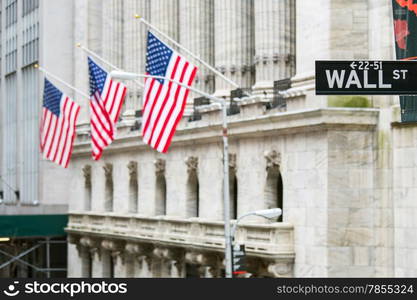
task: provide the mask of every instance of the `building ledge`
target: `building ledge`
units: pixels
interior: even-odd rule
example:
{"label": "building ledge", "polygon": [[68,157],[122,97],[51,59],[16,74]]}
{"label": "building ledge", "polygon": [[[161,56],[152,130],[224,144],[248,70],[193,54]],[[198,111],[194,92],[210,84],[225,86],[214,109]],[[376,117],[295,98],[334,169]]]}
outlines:
{"label": "building ledge", "polygon": [[[250,116],[243,118],[238,115],[228,117],[229,127],[228,133],[231,138],[243,136],[247,137],[254,136],[258,136],[260,131],[264,134],[272,133],[287,134],[304,133],[306,132],[328,130],[372,130],[377,126],[379,113],[379,109],[365,108],[321,108],[317,109],[306,109],[297,111],[266,113],[262,115]],[[181,123],[177,130],[172,142],[173,146],[195,143],[196,141],[205,142],[218,141],[222,136],[222,122],[220,113],[216,117],[195,122],[185,122]],[[139,131],[131,131],[130,128],[118,127],[118,136],[114,142],[106,149],[106,153],[115,152],[115,151],[148,148],[148,146],[142,142]],[[90,155],[91,151],[91,143],[89,138],[82,138],[78,137],[74,146],[73,156],[83,156]]]}
{"label": "building ledge", "polygon": [[[224,224],[220,221],[210,221],[197,218],[185,219],[165,216],[157,217],[147,217],[135,215],[119,215],[112,213],[90,213],[72,212],[69,216],[69,221],[66,231],[72,236],[86,236],[101,239],[123,240],[129,242],[152,244],[156,246],[181,248],[201,252],[224,252]],[[286,223],[261,224],[257,223],[242,223],[238,228],[235,239],[237,243],[245,244],[248,256],[256,257],[275,261],[280,260],[292,262],[294,258],[293,226]]]}

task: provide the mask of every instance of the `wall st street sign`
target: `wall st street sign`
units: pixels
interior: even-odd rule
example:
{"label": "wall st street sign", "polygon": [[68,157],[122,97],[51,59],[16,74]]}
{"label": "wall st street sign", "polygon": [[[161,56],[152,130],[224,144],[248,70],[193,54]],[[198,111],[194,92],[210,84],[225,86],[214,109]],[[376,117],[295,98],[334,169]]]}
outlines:
{"label": "wall st street sign", "polygon": [[417,95],[417,61],[380,61],[382,60],[368,61],[359,60],[351,61],[342,61],[331,60],[327,61],[316,61],[316,94],[321,95]]}

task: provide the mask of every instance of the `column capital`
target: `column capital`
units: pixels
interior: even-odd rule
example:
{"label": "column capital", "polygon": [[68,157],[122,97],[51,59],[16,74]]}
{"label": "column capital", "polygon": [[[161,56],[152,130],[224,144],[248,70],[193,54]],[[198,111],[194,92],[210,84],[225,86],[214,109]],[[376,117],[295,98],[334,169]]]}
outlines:
{"label": "column capital", "polygon": [[267,264],[267,268],[266,269],[268,274],[274,277],[293,277],[293,264],[285,262],[271,262]]}

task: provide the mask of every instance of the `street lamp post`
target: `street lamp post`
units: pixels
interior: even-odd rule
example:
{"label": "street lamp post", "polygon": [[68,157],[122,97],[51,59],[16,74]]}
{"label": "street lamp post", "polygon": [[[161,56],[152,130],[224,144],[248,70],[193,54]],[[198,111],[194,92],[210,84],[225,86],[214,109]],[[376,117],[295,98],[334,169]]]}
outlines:
{"label": "street lamp post", "polygon": [[282,215],[282,210],[279,208],[275,208],[271,209],[254,211],[244,214],[243,215],[239,217],[233,225],[230,231],[230,235],[229,240],[231,244],[231,248],[232,250],[230,253],[232,256],[234,244],[234,236],[238,225],[241,220],[246,217],[251,216],[258,216],[263,217],[269,219],[275,219]]}

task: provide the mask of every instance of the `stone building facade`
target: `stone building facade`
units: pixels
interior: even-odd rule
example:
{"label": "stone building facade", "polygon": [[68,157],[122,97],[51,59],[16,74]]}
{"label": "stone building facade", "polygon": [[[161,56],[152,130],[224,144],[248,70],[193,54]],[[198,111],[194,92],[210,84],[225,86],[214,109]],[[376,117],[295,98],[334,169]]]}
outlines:
{"label": "stone building facade", "polygon": [[[137,13],[205,59],[252,94],[238,102],[239,109],[228,116],[230,141],[231,207],[232,219],[253,210],[279,207],[283,209],[282,221],[270,223],[256,218],[248,219],[238,229],[236,240],[247,245],[248,271],[255,277],[330,277],[347,276],[366,277],[417,276],[416,204],[413,200],[417,192],[416,167],[413,157],[417,157],[416,130],[414,124],[403,125],[399,121],[398,97],[384,96],[360,97],[316,96],[314,89],[314,60],[319,59],[393,59],[393,41],[391,0],[227,0],[104,0],[74,0],[73,41],[81,43],[127,71],[144,72],[145,28],[132,17]],[[200,107],[201,120],[191,119],[192,95],[187,116],[181,122],[168,154],[159,154],[141,142],[134,111],[141,108],[141,89],[129,81],[129,94],[118,129],[117,138],[99,162],[92,162],[87,109],[82,114],[67,183],[69,194],[68,253],[68,275],[74,277],[219,277],[224,273],[223,240],[221,111],[216,103]],[[201,66],[196,87],[227,99],[233,88]],[[74,50],[73,84],[88,92],[86,53]],[[280,105],[274,105],[273,84],[280,79],[292,83],[279,93]],[[87,100],[76,97],[77,101],[87,108]]]}

